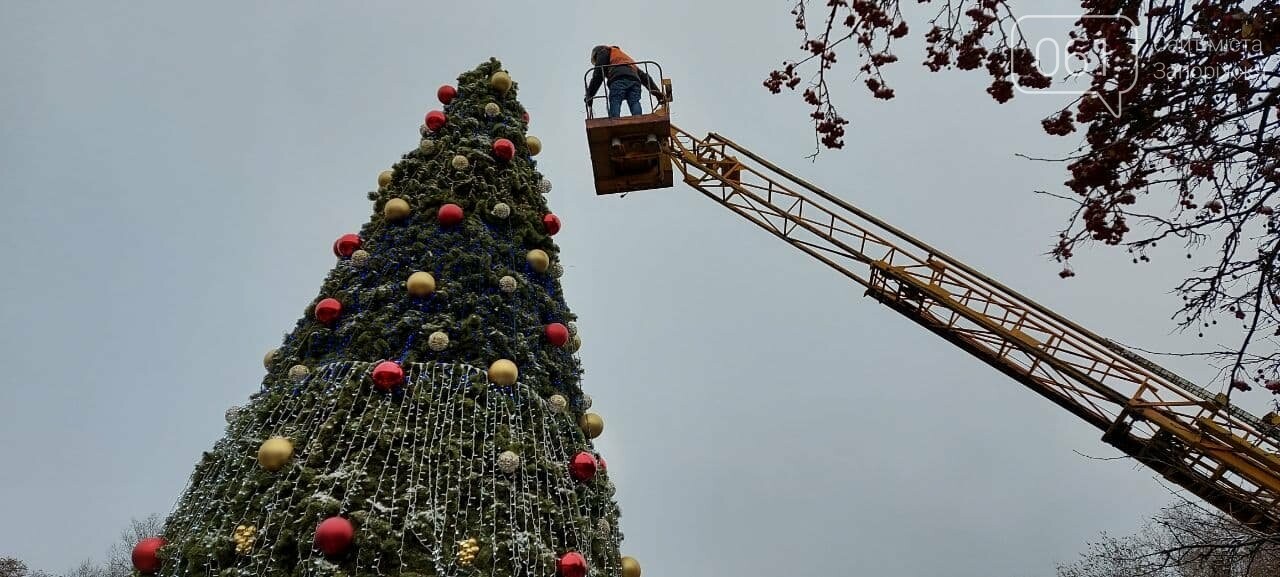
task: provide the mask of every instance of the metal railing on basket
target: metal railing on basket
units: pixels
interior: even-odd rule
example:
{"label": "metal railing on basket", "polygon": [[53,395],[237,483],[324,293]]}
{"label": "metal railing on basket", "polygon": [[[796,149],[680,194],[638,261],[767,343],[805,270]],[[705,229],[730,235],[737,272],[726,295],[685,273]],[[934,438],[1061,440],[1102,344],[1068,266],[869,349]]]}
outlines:
{"label": "metal railing on basket", "polygon": [[[651,114],[657,111],[669,99],[669,95],[663,93],[664,87],[662,70],[660,65],[653,61],[639,61],[628,64],[615,64],[599,66],[593,66],[584,73],[584,90],[590,86],[592,78],[598,71],[601,75],[603,92],[592,97],[586,104],[587,118],[596,118],[594,109],[594,105],[597,100],[604,100],[606,109],[606,116],[611,93],[608,80],[608,69],[623,67],[635,67],[637,71],[643,73],[639,79],[644,94],[641,99],[647,99],[647,107],[642,104],[642,113]],[[628,110],[628,103],[623,100],[620,112]],[[643,81],[644,76],[653,81],[653,87]],[[652,74],[655,69],[657,74]]]}

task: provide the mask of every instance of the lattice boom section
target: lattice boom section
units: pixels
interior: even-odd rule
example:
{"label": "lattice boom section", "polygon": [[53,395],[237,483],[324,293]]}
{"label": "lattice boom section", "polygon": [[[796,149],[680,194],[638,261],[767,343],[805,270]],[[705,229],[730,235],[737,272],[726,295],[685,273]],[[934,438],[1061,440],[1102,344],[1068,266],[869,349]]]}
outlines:
{"label": "lattice boom section", "polygon": [[851,220],[824,207],[814,200],[771,178],[751,165],[745,164],[729,153],[729,142],[712,137],[701,141],[673,126],[673,157],[677,157],[676,166],[683,174],[687,183],[744,217],[816,257],[836,266],[872,260],[894,261],[897,250],[892,244]]}
{"label": "lattice boom section", "polygon": [[[1230,436],[1220,430],[1219,439],[1207,438],[1183,425],[1178,416],[1147,406],[1148,413],[1133,410],[1144,406],[1122,399],[1117,403],[1115,393],[1080,375],[1080,369],[1029,345],[1028,337],[1003,330],[966,306],[977,304],[923,288],[912,277],[894,277],[893,272],[875,268],[870,295],[982,359],[1105,432],[1104,439],[1193,492],[1248,523],[1280,529],[1274,473],[1252,464],[1251,458],[1275,459],[1243,443],[1236,449],[1219,440]],[[1208,427],[1213,421],[1203,419]]]}
{"label": "lattice boom section", "polygon": [[1171,379],[1115,350],[1116,346],[863,211],[791,175],[731,141],[712,133],[701,140],[673,126],[670,154],[689,185],[864,286],[870,294],[1015,378],[1104,431],[1111,431],[1119,420],[1129,441],[1126,451],[1147,451],[1147,464],[1166,460],[1204,486],[1191,489],[1204,497],[1209,490],[1231,495],[1230,500],[1280,523],[1275,505],[1280,494],[1280,442],[1273,423],[1267,423]]}

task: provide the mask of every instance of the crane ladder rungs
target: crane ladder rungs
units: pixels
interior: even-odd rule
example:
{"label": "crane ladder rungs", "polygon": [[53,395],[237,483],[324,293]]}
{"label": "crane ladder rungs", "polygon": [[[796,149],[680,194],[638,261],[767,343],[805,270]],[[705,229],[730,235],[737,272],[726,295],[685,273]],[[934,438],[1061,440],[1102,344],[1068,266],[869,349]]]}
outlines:
{"label": "crane ladder rungs", "polygon": [[1261,419],[1227,403],[1224,395],[1214,395],[1066,319],[1039,304],[852,205],[792,175],[729,140],[714,133],[699,139],[674,126],[665,151],[686,182],[700,192],[865,287],[866,294],[965,350],[1103,431],[1103,440],[1249,526],[1268,532],[1280,532],[1280,418],[1273,413]]}

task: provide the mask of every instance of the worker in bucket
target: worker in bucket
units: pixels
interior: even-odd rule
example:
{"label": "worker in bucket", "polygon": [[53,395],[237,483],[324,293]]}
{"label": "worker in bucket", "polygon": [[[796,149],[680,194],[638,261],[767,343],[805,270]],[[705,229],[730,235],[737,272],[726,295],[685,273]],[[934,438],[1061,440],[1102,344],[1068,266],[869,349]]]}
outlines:
{"label": "worker in bucket", "polygon": [[636,65],[634,60],[616,46],[599,45],[592,48],[590,60],[595,69],[588,86],[585,101],[589,107],[602,83],[607,82],[608,104],[607,109],[609,118],[621,117],[622,102],[627,100],[631,115],[642,115],[641,100],[643,87],[647,89],[661,104],[664,100],[661,90],[654,80]]}

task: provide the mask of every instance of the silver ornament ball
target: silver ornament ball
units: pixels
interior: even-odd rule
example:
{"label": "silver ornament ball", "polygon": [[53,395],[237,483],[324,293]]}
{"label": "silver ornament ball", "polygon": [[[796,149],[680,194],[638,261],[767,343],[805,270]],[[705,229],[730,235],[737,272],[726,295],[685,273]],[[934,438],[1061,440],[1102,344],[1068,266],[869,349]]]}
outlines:
{"label": "silver ornament ball", "polygon": [[497,462],[498,468],[503,472],[507,474],[513,473],[520,467],[520,457],[515,453],[511,451],[505,451],[499,455]]}
{"label": "silver ornament ball", "polygon": [[447,334],[441,331],[435,331],[428,338],[428,345],[431,350],[439,352],[445,350],[449,344],[449,339]]}
{"label": "silver ornament ball", "polygon": [[548,400],[551,410],[556,413],[564,413],[568,406],[568,403],[566,398],[558,394],[553,394]]}
{"label": "silver ornament ball", "polygon": [[499,281],[499,286],[502,291],[508,293],[512,293],[516,291],[518,287],[518,283],[514,277],[508,275],[502,277]]}

